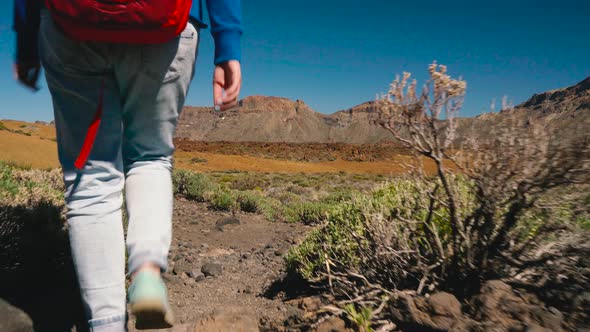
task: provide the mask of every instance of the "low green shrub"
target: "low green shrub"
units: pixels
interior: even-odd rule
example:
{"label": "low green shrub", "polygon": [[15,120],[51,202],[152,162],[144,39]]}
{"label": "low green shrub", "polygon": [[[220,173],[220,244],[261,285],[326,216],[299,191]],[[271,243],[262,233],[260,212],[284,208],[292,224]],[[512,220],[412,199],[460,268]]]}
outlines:
{"label": "low green shrub", "polygon": [[263,188],[267,187],[267,183],[263,177],[249,174],[238,178],[231,183],[231,188],[242,191],[247,190],[253,190],[257,188]]}
{"label": "low green shrub", "polygon": [[357,200],[351,202],[339,204],[333,207],[330,213],[327,217],[324,226],[311,232],[301,244],[291,249],[286,256],[286,264],[289,271],[294,272],[307,279],[312,279],[318,276],[318,272],[325,271],[326,260],[335,261],[345,266],[356,266],[360,261],[360,257],[358,254],[358,248],[359,244],[355,237],[362,237],[365,231],[364,226],[365,219],[367,215],[363,212],[367,202],[366,198],[359,197]]}
{"label": "low green shrub", "polygon": [[211,182],[207,176],[201,173],[191,172],[192,171],[179,170],[174,173],[173,178],[174,193],[177,194],[182,195],[188,199],[200,202],[205,202],[205,196],[217,187]]}
{"label": "low green shrub", "polygon": [[312,187],[312,180],[308,178],[301,178],[293,180],[293,183],[301,187],[307,188],[308,187]]}
{"label": "low green shrub", "polygon": [[259,212],[263,214],[266,219],[273,222],[280,221],[291,221],[295,219],[295,213],[293,209],[290,205],[284,204],[278,200],[272,198],[267,197],[259,202]]}
{"label": "low green shrub", "polygon": [[47,171],[41,170],[20,168],[10,163],[0,162],[0,203],[4,203],[9,205],[30,204],[37,202],[48,202],[57,206],[63,206],[63,183],[61,173],[58,169]]}
{"label": "low green shrub", "polygon": [[306,202],[299,203],[293,206],[294,214],[294,218],[291,222],[301,222],[309,225],[318,224],[326,218],[328,212],[334,205],[322,202],[316,202],[310,201]]}
{"label": "low green shrub", "polygon": [[198,157],[194,157],[190,159],[191,163],[206,163],[207,161],[207,159],[202,158]]}
{"label": "low green shrub", "polygon": [[297,204],[302,202],[307,198],[305,197],[297,194],[286,190],[274,190],[268,193],[268,197],[271,198],[275,199],[286,205],[292,205]]}
{"label": "low green shrub", "polygon": [[[377,229],[387,228],[394,232],[410,232],[412,250],[432,252],[432,247],[426,240],[424,226],[418,223],[403,223],[398,220],[423,220],[427,218],[429,197],[424,193],[435,185],[435,182],[423,182],[412,179],[396,179],[369,194],[346,194],[339,203],[316,205],[308,203],[304,219],[316,221],[322,208],[328,208],[322,227],[315,230],[298,246],[291,249],[285,260],[289,270],[307,279],[314,279],[326,272],[327,261],[336,268],[344,270],[359,267],[363,260],[361,252],[375,241],[368,232]],[[443,246],[447,244],[450,234],[450,228],[447,208],[439,205],[431,217],[431,221],[439,235]],[[460,190],[462,200],[470,200],[470,191]],[[468,183],[459,179],[461,186],[468,187]],[[301,218],[303,214],[296,214]],[[462,210],[461,214],[467,213]],[[295,211],[300,212],[296,207]]]}
{"label": "low green shrub", "polygon": [[260,193],[253,191],[245,191],[237,193],[237,203],[241,211],[251,213],[255,213],[260,212],[261,206],[261,202],[265,199]]}
{"label": "low green shrub", "polygon": [[12,168],[3,163],[0,163],[0,199],[7,199],[15,196],[19,191],[19,185],[15,180],[12,173]]}
{"label": "low green shrub", "polygon": [[225,188],[219,187],[211,193],[207,200],[209,204],[209,208],[214,210],[225,211],[233,211],[237,204],[236,195],[231,191]]}
{"label": "low green shrub", "polygon": [[337,190],[329,193],[326,196],[322,197],[320,201],[326,203],[332,204],[337,203],[339,203],[352,200],[353,196],[359,194],[358,192],[352,190],[348,190],[338,189]]}
{"label": "low green shrub", "polygon": [[361,306],[359,311],[354,303],[350,303],[344,306],[344,310],[349,320],[355,324],[358,331],[363,332],[372,332],[374,331],[371,326],[371,322],[373,313],[370,307]]}

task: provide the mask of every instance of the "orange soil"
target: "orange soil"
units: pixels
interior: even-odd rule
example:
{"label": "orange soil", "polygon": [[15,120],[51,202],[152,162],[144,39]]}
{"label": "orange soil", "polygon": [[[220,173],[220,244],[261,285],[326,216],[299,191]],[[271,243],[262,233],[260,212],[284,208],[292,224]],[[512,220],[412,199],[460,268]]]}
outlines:
{"label": "orange soil", "polygon": [[[393,161],[380,161],[362,162],[341,160],[317,162],[291,161],[241,155],[222,154],[207,152],[184,151],[178,150],[175,154],[175,163],[178,168],[205,172],[231,170],[276,173],[311,173],[340,172],[394,175],[405,173],[410,169],[406,165],[413,164],[412,157],[405,155],[397,155]],[[0,130],[0,160],[6,161],[35,168],[54,168],[59,166],[57,155],[55,139],[55,127],[48,125],[38,124],[9,120],[0,120],[10,130],[19,130],[32,136]],[[425,165],[427,173],[432,173],[434,169],[434,164],[426,160]],[[194,158],[206,159],[206,162],[192,162]]]}
{"label": "orange soil", "polygon": [[49,168],[54,168],[59,166],[57,155],[57,147],[55,142],[50,140],[43,140],[33,136],[28,136],[21,134],[4,131],[0,131],[0,160],[11,162],[21,166],[27,166],[44,169]]}
{"label": "orange soil", "polygon": [[36,123],[30,123],[21,121],[9,120],[0,120],[0,122],[10,130],[19,130],[23,132],[28,133],[32,136],[38,137],[42,139],[55,140],[56,136],[55,127],[51,125],[47,125]]}
{"label": "orange soil", "polygon": [[[325,162],[304,162],[288,161],[237,155],[226,155],[196,152],[190,152],[178,151],[175,155],[175,162],[178,168],[195,170],[205,172],[210,171],[233,170],[278,173],[320,173],[345,171],[351,173],[362,173],[392,175],[397,175],[408,172],[407,164],[412,164],[412,157],[406,156],[400,156],[396,162],[387,161],[373,162],[357,162],[340,160]],[[432,174],[434,171],[434,164],[426,161],[425,165],[427,173]],[[194,157],[205,159],[207,162],[190,162]]]}

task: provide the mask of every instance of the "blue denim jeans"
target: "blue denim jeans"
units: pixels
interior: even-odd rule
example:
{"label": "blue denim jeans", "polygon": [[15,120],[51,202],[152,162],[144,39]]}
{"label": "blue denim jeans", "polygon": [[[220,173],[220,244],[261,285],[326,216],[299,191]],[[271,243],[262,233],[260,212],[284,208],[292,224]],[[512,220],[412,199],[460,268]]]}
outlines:
{"label": "blue denim jeans", "polygon": [[[40,52],[53,102],[59,157],[63,170],[66,192],[67,220],[73,258],[91,331],[126,331],[125,243],[122,219],[122,205],[124,192],[129,224],[127,234],[128,272],[132,272],[145,263],[151,262],[165,270],[170,243],[173,196],[171,176],[174,131],[193,75],[198,45],[198,32],[190,23],[179,37],[167,43],[150,45],[133,45],[74,41],[65,36],[55,25],[47,11],[43,11],[41,21]],[[79,170],[74,167],[74,162],[80,151],[89,126],[95,114],[104,80],[104,107],[102,119],[94,145],[84,169]]]}

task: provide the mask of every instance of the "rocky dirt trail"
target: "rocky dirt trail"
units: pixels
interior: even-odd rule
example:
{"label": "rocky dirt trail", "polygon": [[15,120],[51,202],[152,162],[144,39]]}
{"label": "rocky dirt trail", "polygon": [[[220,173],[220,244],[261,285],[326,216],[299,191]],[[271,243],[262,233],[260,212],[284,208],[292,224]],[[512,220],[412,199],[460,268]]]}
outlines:
{"label": "rocky dirt trail", "polygon": [[[284,269],[283,256],[291,246],[301,240],[311,228],[301,224],[292,224],[267,221],[262,215],[239,213],[235,214],[208,210],[205,204],[190,202],[181,198],[176,201],[173,223],[173,239],[170,255],[170,270],[163,275],[168,287],[170,300],[177,319],[177,326],[167,331],[258,331],[261,324],[265,322],[282,322],[286,320],[293,309],[291,305],[284,303],[280,298],[264,295],[273,283],[281,279]],[[135,331],[132,318],[130,324],[130,331]]]}
{"label": "rocky dirt trail", "polygon": [[[210,211],[204,203],[197,203],[178,198],[175,203],[173,226],[173,239],[170,255],[170,270],[164,274],[177,323],[173,329],[157,331],[180,332],[272,331],[281,332],[308,331],[324,332],[335,331],[352,331],[341,318],[316,313],[327,303],[325,296],[315,295],[296,281],[286,280],[283,256],[291,246],[300,242],[312,228],[303,224],[272,222],[257,214]],[[417,295],[413,292],[399,292],[391,298],[387,310],[398,326],[389,323],[390,331],[483,331],[487,332],[522,331],[589,331],[587,307],[590,302],[587,283],[588,255],[582,255],[579,262],[556,261],[545,266],[556,268],[543,272],[552,283],[553,278],[561,282],[549,288],[559,296],[542,293],[536,295],[498,280],[487,281],[479,294],[469,301],[460,301],[451,294],[440,292],[427,297]],[[87,331],[75,279],[68,253],[66,238],[62,236],[51,238],[45,233],[31,230],[19,235],[23,246],[18,273],[0,274],[0,331],[77,332]],[[132,316],[129,322],[130,332],[136,332]],[[585,254],[589,252],[587,241],[584,241]],[[564,306],[560,302],[571,303],[571,308]]]}
{"label": "rocky dirt trail", "polygon": [[[210,211],[205,203],[197,203],[180,197],[175,200],[173,223],[173,237],[169,262],[170,268],[163,276],[168,288],[170,301],[176,317],[176,325],[173,329],[157,331],[181,332],[270,331],[285,330],[285,322],[290,316],[304,315],[304,310],[297,308],[298,300],[289,300],[284,294],[301,287],[284,281],[285,269],[283,256],[289,248],[303,239],[312,228],[299,223],[272,222],[257,214]],[[6,265],[0,272],[0,331],[81,332],[87,331],[74,272],[66,233],[50,234],[41,229],[25,227],[14,234],[14,260],[18,262],[10,271]],[[129,331],[135,332],[133,316],[129,318]]]}

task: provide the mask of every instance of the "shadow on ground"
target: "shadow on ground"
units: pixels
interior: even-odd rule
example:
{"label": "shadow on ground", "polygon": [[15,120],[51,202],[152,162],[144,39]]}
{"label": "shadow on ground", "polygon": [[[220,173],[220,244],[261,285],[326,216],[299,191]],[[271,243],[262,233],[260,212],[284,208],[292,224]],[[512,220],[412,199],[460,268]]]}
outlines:
{"label": "shadow on ground", "polygon": [[308,282],[294,274],[284,274],[283,276],[273,281],[264,291],[260,296],[270,299],[280,298],[284,301],[292,300],[298,298],[312,296],[321,294],[323,289],[317,288],[312,288]]}
{"label": "shadow on ground", "polygon": [[63,223],[59,208],[47,203],[41,203],[30,206],[0,206],[0,298],[28,314],[32,320],[35,331],[61,332],[74,330],[78,332],[87,331],[79,290],[70,254],[67,233],[63,228]]}

